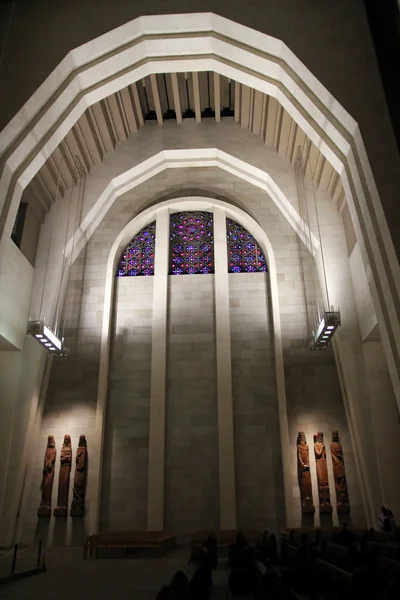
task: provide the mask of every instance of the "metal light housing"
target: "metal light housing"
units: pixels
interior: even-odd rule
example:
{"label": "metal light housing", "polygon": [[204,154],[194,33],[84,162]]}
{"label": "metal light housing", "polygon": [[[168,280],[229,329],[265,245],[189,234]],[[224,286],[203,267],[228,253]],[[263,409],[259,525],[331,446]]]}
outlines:
{"label": "metal light housing", "polygon": [[310,343],[311,349],[316,350],[326,349],[328,346],[335,332],[341,324],[340,311],[335,311],[331,310],[330,312],[325,311],[317,329],[313,334]]}
{"label": "metal light housing", "polygon": [[44,323],[44,319],[41,320],[33,320],[28,322],[28,328],[27,333],[36,339],[43,347],[46,350],[52,355],[66,357],[70,350],[64,345],[64,341],[59,339]]}

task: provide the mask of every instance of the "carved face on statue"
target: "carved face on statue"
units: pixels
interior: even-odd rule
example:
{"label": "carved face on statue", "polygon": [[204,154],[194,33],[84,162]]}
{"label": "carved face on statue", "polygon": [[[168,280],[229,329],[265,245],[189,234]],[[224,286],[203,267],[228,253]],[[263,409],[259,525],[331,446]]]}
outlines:
{"label": "carved face on statue", "polygon": [[333,431],[332,434],[332,441],[335,442],[340,442],[338,431]]}
{"label": "carved face on statue", "polygon": [[54,436],[50,435],[48,436],[48,440],[47,447],[49,448],[53,448],[55,447],[55,443]]}
{"label": "carved face on statue", "polygon": [[297,444],[301,444],[304,445],[306,444],[306,440],[304,432],[298,432],[298,435]]}
{"label": "carved face on statue", "polygon": [[63,445],[69,447],[71,446],[71,436],[67,434],[64,436],[64,440]]}
{"label": "carved face on statue", "polygon": [[86,447],[87,445],[86,438],[84,434],[82,434],[81,436],[80,434],[78,446],[81,447]]}
{"label": "carved face on statue", "polygon": [[323,434],[320,432],[316,432],[318,433],[314,434],[314,443],[323,443]]}

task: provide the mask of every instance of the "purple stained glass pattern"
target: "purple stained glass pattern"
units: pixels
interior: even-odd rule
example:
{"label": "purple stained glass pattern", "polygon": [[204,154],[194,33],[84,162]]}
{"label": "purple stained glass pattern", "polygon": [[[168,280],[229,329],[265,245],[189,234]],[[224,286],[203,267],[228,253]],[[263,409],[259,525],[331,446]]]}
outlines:
{"label": "purple stained glass pattern", "polygon": [[240,225],[231,219],[227,219],[227,233],[228,255],[228,271],[233,273],[250,272],[265,272],[268,270],[265,258],[259,246],[252,235]]}
{"label": "purple stained glass pattern", "polygon": [[118,267],[117,277],[130,276],[149,276],[154,275],[155,234],[156,224],[153,222],[140,231],[131,241],[122,254]]}
{"label": "purple stained glass pattern", "polygon": [[213,227],[212,214],[207,212],[185,212],[183,213],[176,213],[171,215],[170,224],[171,247],[170,254],[170,272],[175,275],[190,274],[203,274],[214,273],[213,244]]}

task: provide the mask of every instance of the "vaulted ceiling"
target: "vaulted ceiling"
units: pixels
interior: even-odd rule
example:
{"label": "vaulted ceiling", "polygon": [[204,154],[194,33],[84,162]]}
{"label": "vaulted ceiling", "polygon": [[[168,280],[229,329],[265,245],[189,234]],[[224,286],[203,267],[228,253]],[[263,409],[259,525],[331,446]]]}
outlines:
{"label": "vaulted ceiling", "polygon": [[267,145],[274,147],[279,154],[294,162],[298,147],[302,147],[302,160],[308,175],[312,177],[317,187],[330,193],[339,208],[345,197],[339,175],[276,99],[244,85],[213,72],[195,72],[191,73],[171,73],[151,75],[113,94],[89,107],[72,128],[24,191],[23,200],[30,204],[41,222],[57,196],[75,184],[83,173],[89,173],[92,166],[101,162],[106,154],[113,151],[117,143],[135,135],[139,128],[144,127],[150,121],[156,121],[161,126],[166,119],[181,124],[188,118],[200,122],[205,119],[213,119],[216,123],[223,119],[234,119],[241,127],[249,129],[256,135],[261,136]]}

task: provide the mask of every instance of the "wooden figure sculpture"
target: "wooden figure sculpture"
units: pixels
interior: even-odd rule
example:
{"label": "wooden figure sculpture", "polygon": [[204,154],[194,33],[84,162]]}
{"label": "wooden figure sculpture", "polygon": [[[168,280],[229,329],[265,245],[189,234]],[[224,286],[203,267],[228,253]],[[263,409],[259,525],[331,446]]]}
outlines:
{"label": "wooden figure sculpture", "polygon": [[56,450],[54,437],[50,435],[48,439],[47,447],[45,453],[42,477],[41,490],[42,495],[40,507],[37,512],[37,517],[51,517],[51,505],[52,493],[54,478],[54,470],[56,458]]}
{"label": "wooden figure sculpture", "polygon": [[73,497],[70,513],[71,517],[77,517],[84,516],[85,508],[85,494],[86,488],[87,466],[87,444],[85,435],[81,435],[79,439],[79,443],[76,454],[76,465],[74,478]]}
{"label": "wooden figure sculpture", "polygon": [[68,500],[70,479],[70,475],[72,460],[72,454],[71,439],[70,435],[65,434],[60,456],[60,466],[58,488],[58,497],[57,506],[54,510],[54,517],[66,517],[68,509]]}
{"label": "wooden figure sculpture", "polygon": [[298,462],[299,480],[302,508],[302,512],[306,514],[311,514],[315,512],[312,496],[312,488],[309,457],[309,449],[304,432],[299,432],[297,440],[297,450]]}
{"label": "wooden figure sculpture", "polygon": [[344,460],[342,446],[340,442],[338,431],[333,431],[332,434],[331,452],[335,485],[337,504],[337,513],[346,513],[350,511],[349,498],[348,494]]}
{"label": "wooden figure sculpture", "polygon": [[317,432],[314,436],[314,449],[317,473],[318,491],[320,510],[320,512],[332,512],[332,506],[330,502],[330,496],[328,475],[325,444],[324,444],[322,432]]}

